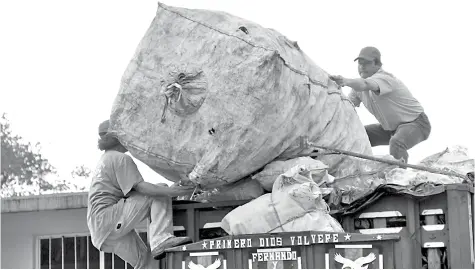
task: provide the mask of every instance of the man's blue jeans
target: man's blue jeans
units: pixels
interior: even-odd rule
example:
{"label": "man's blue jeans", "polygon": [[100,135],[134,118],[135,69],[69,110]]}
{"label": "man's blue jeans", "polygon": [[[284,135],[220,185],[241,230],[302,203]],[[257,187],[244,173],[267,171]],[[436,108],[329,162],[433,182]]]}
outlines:
{"label": "man's blue jeans", "polygon": [[419,143],[427,139],[431,131],[431,125],[426,114],[423,112],[412,122],[402,124],[394,131],[390,131],[384,130],[380,124],[374,124],[365,126],[366,131],[372,147],[383,145],[389,145],[391,155],[397,159],[402,159],[406,164],[408,161],[408,153],[407,151]]}

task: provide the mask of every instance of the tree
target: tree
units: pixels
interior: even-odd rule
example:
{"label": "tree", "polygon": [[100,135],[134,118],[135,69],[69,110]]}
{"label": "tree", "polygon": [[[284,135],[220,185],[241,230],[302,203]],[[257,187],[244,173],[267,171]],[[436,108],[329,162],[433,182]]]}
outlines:
{"label": "tree", "polygon": [[90,177],[92,173],[91,169],[88,168],[84,165],[80,165],[82,166],[78,166],[71,172],[71,176],[74,178],[88,178]]}
{"label": "tree", "polygon": [[[81,190],[81,189],[65,180],[58,180],[55,167],[50,164],[48,160],[41,155],[41,147],[40,143],[33,144],[24,142],[21,136],[14,135],[11,130],[9,121],[5,113],[0,117],[1,149],[1,173],[0,177],[2,190],[1,197],[35,195],[47,193],[70,192]],[[83,166],[81,166],[71,173],[79,177],[90,177],[90,170]]]}

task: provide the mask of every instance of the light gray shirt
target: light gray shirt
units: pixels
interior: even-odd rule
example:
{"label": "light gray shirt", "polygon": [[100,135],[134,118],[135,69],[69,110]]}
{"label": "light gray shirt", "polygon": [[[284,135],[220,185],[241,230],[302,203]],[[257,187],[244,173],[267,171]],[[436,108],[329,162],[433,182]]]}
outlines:
{"label": "light gray shirt", "polygon": [[424,110],[420,103],[413,96],[406,86],[398,79],[393,75],[385,71],[381,68],[375,74],[370,77],[366,78],[366,80],[375,82],[380,87],[380,92],[369,91],[357,92],[353,90],[349,93],[349,98],[356,107],[359,107],[361,101],[372,115],[373,114],[383,128],[388,131],[395,131],[400,124],[410,122],[416,119]]}
{"label": "light gray shirt", "polygon": [[139,182],[144,181],[135,163],[131,157],[123,153],[113,150],[108,150],[101,156],[94,173],[89,191],[87,215],[87,222],[91,235],[91,241],[96,248],[100,249],[104,241],[116,226],[122,213],[124,201],[123,199]]}

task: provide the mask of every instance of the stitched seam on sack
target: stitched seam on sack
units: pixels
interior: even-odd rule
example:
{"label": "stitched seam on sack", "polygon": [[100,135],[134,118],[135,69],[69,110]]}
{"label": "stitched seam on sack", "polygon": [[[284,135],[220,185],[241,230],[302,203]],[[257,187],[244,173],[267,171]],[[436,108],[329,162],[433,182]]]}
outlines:
{"label": "stitched seam on sack", "polygon": [[[281,55],[279,51],[275,51],[265,47],[255,44],[240,37],[230,34],[201,22],[194,20],[178,12],[171,10],[164,6],[159,2],[158,5],[163,9],[196,23],[207,27],[222,34],[236,38],[252,46],[263,49],[268,51],[272,51],[277,53],[279,57],[288,68],[293,71],[308,78],[311,83],[318,85],[328,90],[328,85],[326,85],[322,82],[310,78],[308,74],[293,67],[289,64],[286,61]],[[327,94],[339,94],[342,99],[347,101],[354,106],[349,99],[338,92],[332,91],[334,92],[327,92]]]}
{"label": "stitched seam on sack", "polygon": [[[281,223],[280,217],[275,206],[273,198],[273,194],[271,194],[270,198],[272,206],[273,211],[276,216],[278,220],[279,225],[272,229],[267,232],[269,232],[274,230],[278,228],[283,226],[282,221]],[[283,228],[282,229],[283,231]]]}
{"label": "stitched seam on sack", "polygon": [[[151,152],[137,146],[133,144],[129,143],[125,143],[126,148],[127,147],[131,147],[137,150],[139,150],[148,155],[161,159],[166,162],[168,163],[172,163],[175,165],[187,165],[193,167],[195,167],[195,165],[187,163],[176,162],[176,161],[169,159],[165,157]],[[227,179],[214,175],[213,178],[227,183],[231,183]]]}
{"label": "stitched seam on sack", "polygon": [[[189,20],[225,35],[236,38],[254,47],[263,49],[269,51],[275,52],[287,67],[294,72],[304,76],[312,83],[320,86],[328,90],[328,85],[326,85],[322,82],[310,78],[308,74],[293,67],[289,64],[285,60],[278,51],[272,50],[268,48],[254,44],[253,43],[242,38],[225,32],[221,30],[214,28],[202,22],[197,21],[187,17],[181,13],[171,10],[164,6],[159,2],[158,5],[163,9]],[[168,163],[172,163],[176,165],[186,165],[194,167],[194,165],[187,163],[183,163],[172,160],[160,155],[150,152],[135,145],[131,143],[126,143],[126,145],[141,151],[147,154],[163,160]],[[341,99],[348,101],[351,105],[351,101],[340,93],[335,91],[330,92],[326,92],[328,95],[332,94],[336,94],[340,95]],[[229,183],[225,178],[215,175],[214,177],[215,179]]]}
{"label": "stitched seam on sack", "polygon": [[[187,166],[196,167],[196,165],[185,163],[178,162],[163,156],[156,154],[144,149],[139,147],[132,143],[125,143],[126,145],[124,146],[129,146],[136,149],[137,150],[139,150],[148,155],[153,156],[162,160],[168,163],[171,163],[175,165],[183,165]],[[340,95],[341,99],[344,100],[351,102],[350,100],[342,95],[338,92],[334,91],[330,92],[327,92],[328,95],[332,94],[336,94]],[[228,183],[231,183],[228,179],[214,175],[214,178],[221,181]],[[322,131],[322,135],[327,128],[330,123],[334,118],[336,113],[335,113]],[[265,174],[262,176],[266,177],[267,176],[272,176],[270,175]],[[317,141],[320,137],[320,135],[317,139]],[[352,109],[356,110],[354,107]]]}
{"label": "stitched seam on sack", "polygon": [[272,51],[275,52],[287,67],[294,72],[304,76],[308,78],[310,82],[316,85],[318,85],[328,90],[328,86],[324,84],[325,83],[313,79],[309,77],[309,75],[304,72],[293,67],[289,64],[286,61],[281,55],[279,51],[273,50],[270,49],[259,45],[257,45],[238,36],[230,34],[218,29],[199,21],[194,20],[176,11],[172,10],[169,9],[165,7],[160,3],[158,3],[159,6],[165,10],[166,10],[191,21],[209,28],[215,31],[228,36],[236,38],[254,47],[263,49],[268,51]]}
{"label": "stitched seam on sack", "polygon": [[[317,208],[316,209],[308,210],[304,212],[300,215],[291,217],[288,219],[283,223],[282,223],[279,215],[274,203],[273,196],[273,194],[271,194],[270,199],[272,206],[273,211],[277,218],[279,223],[280,224],[275,227],[270,229],[267,233],[268,233],[278,228],[282,228],[282,229],[285,233],[285,231],[283,228],[284,225],[294,220],[302,217],[308,213],[309,213],[320,210],[325,212],[325,209],[321,209]],[[328,209],[328,204],[327,207]]]}
{"label": "stitched seam on sack", "polygon": [[[268,51],[272,51],[277,53],[279,57],[288,68],[293,71],[308,78],[311,83],[318,85],[328,90],[328,85],[326,85],[322,82],[310,78],[308,74],[293,67],[289,64],[286,61],[281,55],[279,51],[275,51],[265,47],[257,45],[238,36],[230,34],[218,29],[199,21],[194,20],[176,11],[171,10],[164,6],[159,2],[158,4],[161,8],[191,21],[209,28],[222,34],[236,38],[254,47],[260,48]],[[327,92],[327,94],[339,94],[342,99],[347,101],[354,106],[348,98],[344,96],[339,92],[333,91],[331,92]]]}
{"label": "stitched seam on sack", "polygon": [[[351,102],[350,99],[344,96],[340,93],[336,91],[330,91],[332,92],[327,92],[328,95],[334,94],[338,94],[343,101],[347,101],[351,103],[350,104],[352,104],[353,110],[356,111],[356,109],[352,103]],[[330,120],[325,126],[322,130],[321,134],[317,137],[315,141],[317,141],[322,137],[320,136],[326,133],[325,132],[325,131],[336,116],[336,110],[335,112]]]}
{"label": "stitched seam on sack", "polygon": [[[318,209],[308,210],[304,212],[300,215],[291,217],[283,223],[282,224],[279,217],[279,223],[281,224],[269,230],[268,231],[267,233],[271,232],[276,229],[278,228],[282,228],[283,231],[283,229],[282,227],[290,222],[302,217],[306,215],[307,214],[312,213],[316,211],[324,211],[326,210],[322,209],[316,208]],[[278,215],[277,212],[277,211],[274,206],[273,206],[275,214]]]}
{"label": "stitched seam on sack", "polygon": [[337,111],[336,110],[333,114],[331,119],[327,122],[325,126],[322,130],[320,134],[315,140],[316,141],[318,141],[321,137],[324,133],[325,134],[327,133],[325,132],[330,124],[330,123],[334,122],[333,121],[336,116]]}
{"label": "stitched seam on sack", "polygon": [[328,95],[335,94],[339,95],[341,99],[341,100],[349,102],[352,106],[355,112],[356,110],[356,109],[354,105],[349,98],[343,95],[339,92],[335,91],[330,91],[332,92],[327,92]]}

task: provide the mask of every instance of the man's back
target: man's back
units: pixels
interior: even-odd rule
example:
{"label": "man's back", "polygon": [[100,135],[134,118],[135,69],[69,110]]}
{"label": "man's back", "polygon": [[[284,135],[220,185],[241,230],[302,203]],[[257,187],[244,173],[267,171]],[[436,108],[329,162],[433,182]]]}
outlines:
{"label": "man's back", "polygon": [[112,229],[121,213],[123,201],[121,201],[131,190],[137,183],[143,180],[136,166],[131,157],[123,153],[113,150],[107,150],[101,157],[95,170],[89,192],[87,217],[88,225],[91,231],[92,240],[96,247],[100,246]]}

